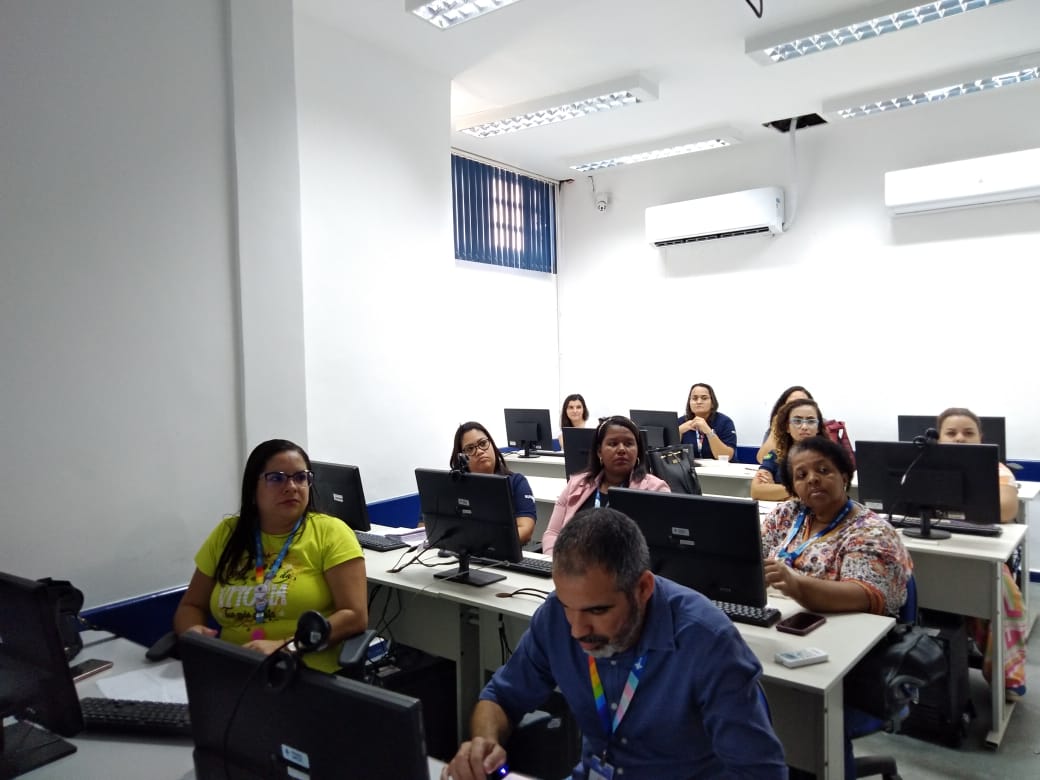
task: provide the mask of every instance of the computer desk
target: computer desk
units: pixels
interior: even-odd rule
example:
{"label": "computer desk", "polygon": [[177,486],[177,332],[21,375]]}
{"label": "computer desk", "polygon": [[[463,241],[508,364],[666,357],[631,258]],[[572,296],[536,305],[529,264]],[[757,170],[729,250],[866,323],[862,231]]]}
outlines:
{"label": "computer desk", "polygon": [[[78,747],[76,752],[21,776],[31,780],[54,780],[146,777],[150,780],[193,780],[195,776],[193,760],[193,744],[190,738],[154,738],[92,734],[85,732],[66,740]],[[84,633],[85,647],[78,658],[99,658],[115,662],[111,670],[78,683],[77,689],[81,697],[102,696],[96,682],[103,677],[154,666],[144,658],[146,648],[105,632],[92,631]],[[439,780],[442,762],[429,758],[430,780]],[[171,664],[179,665],[178,661],[166,661]]]}
{"label": "computer desk", "polygon": [[[891,618],[860,614],[829,616],[826,623],[807,637],[799,637],[764,628],[737,624],[738,630],[763,666],[763,686],[770,704],[774,727],[784,746],[789,764],[813,772],[819,777],[843,777],[843,677],[888,631],[894,622]],[[394,640],[457,661],[459,734],[467,733],[469,715],[486,678],[502,662],[498,635],[499,615],[513,646],[543,600],[530,596],[499,597],[525,587],[551,592],[552,580],[510,572],[503,581],[481,588],[434,579],[432,570],[415,565],[393,575],[387,571],[401,558],[401,550],[381,553],[366,550],[366,566],[370,587],[381,585],[399,592],[402,602],[400,617],[391,625]],[[790,670],[774,662],[775,652],[813,646],[826,650],[831,658],[827,663]],[[771,599],[771,603],[788,616],[801,608],[788,598]],[[379,616],[375,607],[369,617],[373,625]],[[431,551],[423,560],[441,561]],[[392,530],[372,527],[377,533]]]}

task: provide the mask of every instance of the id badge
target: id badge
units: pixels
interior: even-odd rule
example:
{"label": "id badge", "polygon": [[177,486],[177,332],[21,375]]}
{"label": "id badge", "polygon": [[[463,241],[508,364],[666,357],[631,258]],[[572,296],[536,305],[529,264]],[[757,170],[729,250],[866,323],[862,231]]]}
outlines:
{"label": "id badge", "polygon": [[614,775],[615,771],[614,767],[598,756],[593,756],[590,761],[589,773],[588,776],[589,780],[614,780]]}

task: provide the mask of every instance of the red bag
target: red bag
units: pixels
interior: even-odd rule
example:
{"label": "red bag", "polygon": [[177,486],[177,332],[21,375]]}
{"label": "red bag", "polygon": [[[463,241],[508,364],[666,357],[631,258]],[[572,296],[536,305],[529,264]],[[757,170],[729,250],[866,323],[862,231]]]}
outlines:
{"label": "red bag", "polygon": [[852,443],[847,431],[844,421],[834,420],[825,421],[825,426],[828,437],[833,441],[841,445],[848,455],[854,468],[856,464]]}

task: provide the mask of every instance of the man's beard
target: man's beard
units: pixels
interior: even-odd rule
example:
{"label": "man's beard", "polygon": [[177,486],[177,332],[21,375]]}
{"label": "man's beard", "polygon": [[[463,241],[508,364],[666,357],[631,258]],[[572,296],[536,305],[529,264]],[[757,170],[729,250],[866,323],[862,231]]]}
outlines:
{"label": "man's beard", "polygon": [[579,639],[578,641],[588,643],[603,643],[597,649],[591,650],[583,648],[585,653],[594,658],[607,658],[621,653],[631,648],[635,643],[641,630],[644,611],[638,607],[634,596],[629,596],[630,614],[628,621],[622,625],[616,637],[611,642],[610,638],[598,635],[588,635]]}

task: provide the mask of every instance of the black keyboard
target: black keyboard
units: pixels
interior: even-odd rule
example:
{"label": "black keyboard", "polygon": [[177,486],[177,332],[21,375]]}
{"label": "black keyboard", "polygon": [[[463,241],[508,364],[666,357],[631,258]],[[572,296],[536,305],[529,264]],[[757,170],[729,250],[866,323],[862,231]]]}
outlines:
{"label": "black keyboard", "polygon": [[354,532],[360,545],[364,548],[380,552],[385,552],[408,547],[408,545],[400,541],[378,534],[366,532]]}
{"label": "black keyboard", "polygon": [[552,560],[524,556],[521,562],[516,563],[484,558],[471,557],[471,563],[481,566],[494,567],[545,578],[552,577]]}
{"label": "black keyboard", "polygon": [[734,622],[764,627],[770,627],[781,619],[781,611],[768,606],[761,608],[727,602],[713,600],[713,604],[722,611]]}
{"label": "black keyboard", "polygon": [[[989,537],[997,537],[1002,535],[1002,529],[1000,525],[994,524],[979,524],[953,519],[933,519],[930,524],[931,529],[945,530],[951,533]],[[920,517],[905,517],[901,519],[897,518],[891,521],[894,527],[907,527],[920,528],[921,522]]]}
{"label": "black keyboard", "polygon": [[565,455],[565,453],[561,451],[549,450],[532,450],[532,454],[540,456],[556,457],[563,458]]}
{"label": "black keyboard", "polygon": [[103,732],[119,734],[167,737],[191,737],[191,727],[187,704],[182,703],[96,698],[80,699],[85,730],[95,732]]}

